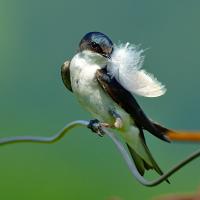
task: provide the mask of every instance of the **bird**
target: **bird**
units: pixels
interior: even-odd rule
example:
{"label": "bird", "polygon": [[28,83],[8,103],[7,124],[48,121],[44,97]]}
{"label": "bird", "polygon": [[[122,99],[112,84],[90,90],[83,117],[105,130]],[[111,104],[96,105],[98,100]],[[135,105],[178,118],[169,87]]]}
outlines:
{"label": "bird", "polygon": [[132,158],[140,175],[144,175],[146,170],[153,169],[161,176],[163,172],[153,157],[147,145],[145,138],[144,131],[147,131],[163,141],[170,142],[170,141],[166,134],[171,131],[167,128],[150,119],[144,112],[133,95],[138,95],[146,97],[157,97],[163,95],[166,91],[165,86],[161,83],[151,74],[146,72],[142,67],[144,59],[143,53],[144,51],[139,46],[127,43],[114,44],[110,38],[105,33],[94,31],[84,35],[80,42],[78,51],[71,60],[65,61],[61,68],[61,77],[66,88],[74,94],[78,101],[94,118],[91,123],[98,121],[107,127],[114,129],[120,133],[126,144]]}

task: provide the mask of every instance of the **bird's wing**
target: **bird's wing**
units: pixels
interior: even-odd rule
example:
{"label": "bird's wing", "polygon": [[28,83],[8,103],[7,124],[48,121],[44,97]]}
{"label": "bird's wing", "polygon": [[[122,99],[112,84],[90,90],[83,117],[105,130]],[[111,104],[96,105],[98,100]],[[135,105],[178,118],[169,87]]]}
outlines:
{"label": "bird's wing", "polygon": [[111,59],[107,67],[109,73],[116,78],[119,83],[127,90],[131,93],[134,94],[147,97],[157,97],[163,95],[166,91],[166,90],[165,86],[160,83],[152,74],[146,72],[145,70],[141,69],[144,61],[143,50],[139,50],[138,46],[127,44],[114,45],[114,50],[112,54]]}
{"label": "bird's wing", "polygon": [[132,94],[121,85],[115,78],[116,77],[112,77],[107,73],[107,69],[98,69],[96,73],[96,77],[99,83],[106,93],[121,107],[128,113],[130,114],[134,121],[137,127],[145,129],[157,137],[163,140],[167,141],[169,140],[165,137],[165,133],[158,129],[154,125],[148,118],[143,111]]}
{"label": "bird's wing", "polygon": [[73,92],[72,90],[70,78],[70,61],[68,61],[64,62],[64,63],[61,67],[61,76],[64,84],[68,89],[69,90],[72,92]]}

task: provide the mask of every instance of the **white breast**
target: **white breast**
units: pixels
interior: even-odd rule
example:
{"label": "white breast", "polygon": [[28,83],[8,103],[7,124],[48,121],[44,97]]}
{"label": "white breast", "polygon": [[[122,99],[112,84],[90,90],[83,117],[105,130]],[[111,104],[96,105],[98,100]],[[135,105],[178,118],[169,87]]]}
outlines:
{"label": "white breast", "polygon": [[98,82],[95,75],[97,70],[103,68],[106,64],[106,60],[102,57],[93,55],[88,57],[88,51],[86,54],[82,52],[75,55],[70,64],[70,73],[72,89],[74,93],[81,105],[85,108],[96,118],[100,120],[111,124],[114,123],[114,119],[111,115],[109,111],[111,110],[116,110],[121,115],[124,120],[128,122],[127,117],[129,120],[129,115],[121,109],[101,87]]}

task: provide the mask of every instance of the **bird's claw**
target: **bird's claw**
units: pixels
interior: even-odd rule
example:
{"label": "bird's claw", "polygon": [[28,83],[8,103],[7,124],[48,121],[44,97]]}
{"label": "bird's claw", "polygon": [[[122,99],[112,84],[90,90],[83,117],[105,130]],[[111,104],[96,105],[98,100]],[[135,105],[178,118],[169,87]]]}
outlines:
{"label": "bird's claw", "polygon": [[101,137],[103,137],[105,133],[103,132],[102,128],[107,127],[105,128],[110,127],[110,125],[106,123],[103,123],[96,119],[92,119],[94,120],[90,120],[89,123],[87,127],[93,131],[95,133]]}
{"label": "bird's claw", "polygon": [[123,122],[121,118],[119,117],[117,117],[115,122],[114,125],[115,128],[119,129],[123,127]]}

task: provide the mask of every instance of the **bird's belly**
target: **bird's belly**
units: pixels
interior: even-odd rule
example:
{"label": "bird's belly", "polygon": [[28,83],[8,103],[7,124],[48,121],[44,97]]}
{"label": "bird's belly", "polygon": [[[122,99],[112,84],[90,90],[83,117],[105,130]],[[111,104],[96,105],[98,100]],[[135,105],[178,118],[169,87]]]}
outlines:
{"label": "bird's belly", "polygon": [[110,123],[114,122],[113,118],[109,112],[109,110],[114,109],[115,105],[111,98],[105,93],[98,83],[95,77],[95,72],[89,76],[88,73],[86,78],[84,72],[80,72],[79,76],[80,78],[77,77],[77,79],[73,81],[73,91],[81,105],[85,108],[95,117],[102,121]]}
{"label": "bird's belly", "polygon": [[79,62],[72,60],[72,62],[70,68],[71,83],[73,92],[77,98],[80,104],[96,118],[101,121],[104,122],[111,124],[114,124],[115,120],[110,111],[114,111],[119,114],[123,121],[123,123],[124,127],[129,125],[131,120],[129,114],[124,111],[121,107],[116,104],[108,94],[102,89],[97,80],[95,75],[97,70],[101,68],[99,65],[95,64],[88,64],[86,61],[85,63]]}

